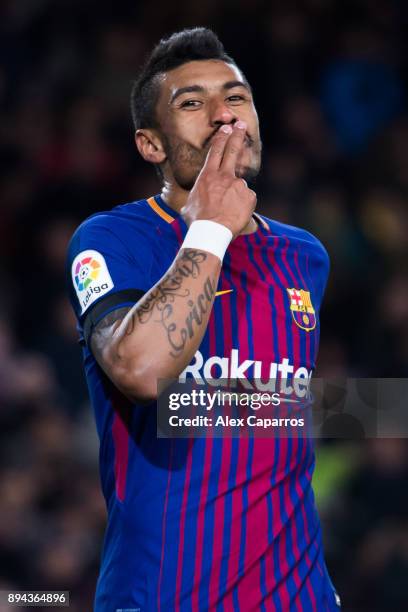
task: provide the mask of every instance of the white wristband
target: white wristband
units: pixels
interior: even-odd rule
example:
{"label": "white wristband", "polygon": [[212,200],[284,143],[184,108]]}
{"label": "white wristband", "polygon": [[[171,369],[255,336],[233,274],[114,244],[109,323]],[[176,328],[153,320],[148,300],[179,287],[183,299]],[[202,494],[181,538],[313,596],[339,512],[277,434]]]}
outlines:
{"label": "white wristband", "polygon": [[211,253],[215,255],[222,261],[226,251],[233,237],[232,232],[225,226],[219,223],[207,220],[198,220],[193,222],[189,228],[182,244],[180,248],[190,248],[203,250]]}

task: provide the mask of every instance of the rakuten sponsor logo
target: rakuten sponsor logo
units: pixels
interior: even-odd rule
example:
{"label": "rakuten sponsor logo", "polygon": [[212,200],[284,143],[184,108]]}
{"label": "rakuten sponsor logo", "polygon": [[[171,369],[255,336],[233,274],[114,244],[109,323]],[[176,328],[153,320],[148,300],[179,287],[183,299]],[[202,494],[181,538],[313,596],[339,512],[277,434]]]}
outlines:
{"label": "rakuten sponsor logo", "polygon": [[[294,371],[294,366],[290,363],[288,358],[283,358],[280,363],[272,362],[265,368],[262,361],[246,359],[240,362],[239,349],[232,349],[229,357],[212,356],[205,361],[201,352],[197,351],[192,362],[182,372],[179,377],[179,381],[183,382],[189,377],[193,377],[197,383],[215,386],[226,386],[231,387],[236,386],[239,380],[240,386],[246,389],[255,389],[261,391],[276,391],[288,395],[295,393],[297,397],[305,397],[308,392],[312,371],[309,372],[307,368],[301,367]],[[267,379],[264,378],[267,371]]]}

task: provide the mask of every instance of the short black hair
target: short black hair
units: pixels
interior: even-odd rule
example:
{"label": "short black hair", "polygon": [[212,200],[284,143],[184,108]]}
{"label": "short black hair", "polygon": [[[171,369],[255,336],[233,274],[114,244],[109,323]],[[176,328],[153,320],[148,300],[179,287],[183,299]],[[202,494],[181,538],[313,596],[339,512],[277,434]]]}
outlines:
{"label": "short black hair", "polygon": [[168,38],[162,39],[156,46],[147,60],[132,88],[131,99],[131,111],[135,129],[158,127],[155,111],[159,95],[160,87],[157,76],[162,73],[176,68],[190,61],[216,59],[231,64],[236,65],[235,61],[226,53],[221,42],[212,30],[202,27],[187,29],[174,33]]}

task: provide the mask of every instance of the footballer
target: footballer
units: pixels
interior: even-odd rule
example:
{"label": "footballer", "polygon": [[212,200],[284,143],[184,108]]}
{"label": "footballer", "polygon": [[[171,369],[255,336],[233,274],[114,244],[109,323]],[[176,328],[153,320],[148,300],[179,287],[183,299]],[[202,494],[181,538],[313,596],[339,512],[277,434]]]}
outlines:
{"label": "footballer", "polygon": [[320,524],[312,490],[314,455],[312,442],[304,437],[236,437],[156,438],[157,380],[195,378],[199,383],[223,377],[265,381],[272,377],[289,380],[294,376],[309,378],[316,364],[319,336],[319,312],[328,275],[328,255],[319,241],[307,231],[271,220],[256,212],[257,199],[262,206],[262,196],[247,185],[258,174],[261,164],[261,137],[253,93],[247,79],[213,32],[202,27],[175,33],[156,45],[133,87],[131,101],[136,146],[142,158],[158,170],[162,183],[161,193],[96,214],[84,221],[74,234],[69,247],[68,266],[71,301],[77,317],[83,347],[84,365],[100,440],[100,471],[108,518],[95,601],[95,612],[144,611],[338,611],[341,606],[325,565]]}

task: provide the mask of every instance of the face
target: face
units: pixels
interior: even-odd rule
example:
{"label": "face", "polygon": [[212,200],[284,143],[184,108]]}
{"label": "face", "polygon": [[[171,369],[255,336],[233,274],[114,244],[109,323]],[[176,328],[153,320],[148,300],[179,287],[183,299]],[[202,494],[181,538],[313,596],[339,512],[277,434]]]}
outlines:
{"label": "face", "polygon": [[203,166],[214,135],[223,124],[232,124],[239,120],[246,121],[247,131],[244,148],[238,162],[236,172],[237,176],[250,180],[259,173],[261,158],[261,144],[258,119],[250,90],[238,68],[219,60],[202,60],[187,63],[161,76],[161,87],[157,110],[157,116],[160,126],[159,136],[166,156],[163,166],[165,176],[176,181],[183,189],[190,190]]}

